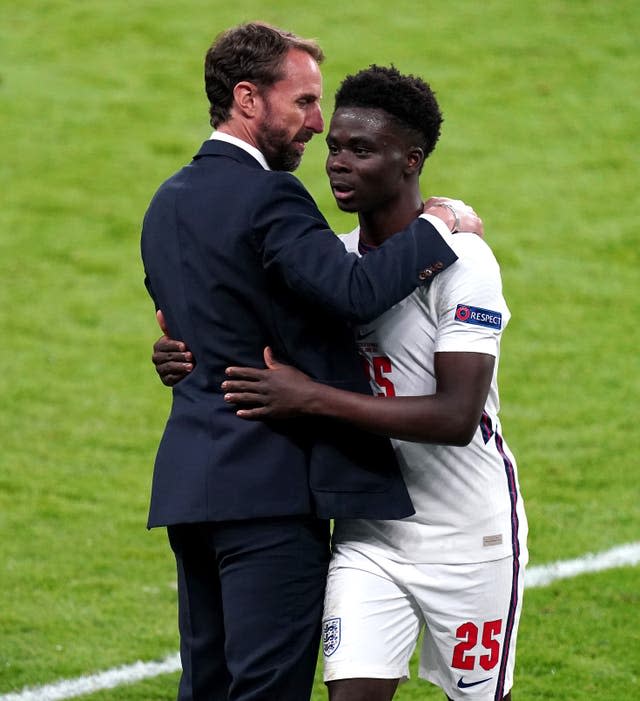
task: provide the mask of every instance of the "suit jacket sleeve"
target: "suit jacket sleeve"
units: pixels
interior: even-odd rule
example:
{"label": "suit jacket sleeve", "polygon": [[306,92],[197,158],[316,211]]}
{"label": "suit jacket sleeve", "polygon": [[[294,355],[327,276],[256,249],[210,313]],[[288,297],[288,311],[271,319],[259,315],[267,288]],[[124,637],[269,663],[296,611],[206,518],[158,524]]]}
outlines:
{"label": "suit jacket sleeve", "polygon": [[271,172],[254,210],[253,231],[266,269],[276,272],[292,291],[317,304],[332,314],[356,323],[368,322],[407,296],[417,287],[429,283],[433,276],[454,263],[457,257],[434,226],[423,218],[418,218],[403,231],[393,236],[376,250],[361,258],[347,251],[332,231],[309,194],[295,177],[287,173]]}

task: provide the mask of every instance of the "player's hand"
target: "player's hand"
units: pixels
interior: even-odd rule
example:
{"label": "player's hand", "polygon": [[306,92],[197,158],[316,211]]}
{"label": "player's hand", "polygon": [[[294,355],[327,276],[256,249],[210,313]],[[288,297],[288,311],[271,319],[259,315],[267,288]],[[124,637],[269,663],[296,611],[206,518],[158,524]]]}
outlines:
{"label": "player's hand", "polygon": [[240,406],[236,413],[240,417],[247,419],[282,419],[295,417],[304,414],[316,383],[304,373],[291,366],[276,361],[270,347],[264,348],[265,369],[241,367],[228,367],[225,372],[228,378],[221,385],[226,402]]}
{"label": "player's hand", "polygon": [[173,386],[186,377],[193,369],[194,365],[193,356],[184,342],[175,340],[171,338],[161,310],[158,310],[156,316],[163,334],[154,344],[153,348],[152,361],[161,380],[167,386]]}
{"label": "player's hand", "polygon": [[475,233],[481,237],[484,237],[483,223],[472,207],[460,200],[443,197],[431,197],[424,204],[423,213],[435,216],[442,219],[452,233],[465,232]]}

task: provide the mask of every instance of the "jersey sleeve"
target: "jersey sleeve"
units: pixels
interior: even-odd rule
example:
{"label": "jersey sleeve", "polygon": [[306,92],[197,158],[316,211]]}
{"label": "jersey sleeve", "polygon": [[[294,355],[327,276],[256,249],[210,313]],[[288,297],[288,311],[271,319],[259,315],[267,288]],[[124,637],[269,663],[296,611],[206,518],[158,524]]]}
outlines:
{"label": "jersey sleeve", "polygon": [[459,257],[458,263],[442,273],[433,283],[434,304],[438,322],[434,352],[476,352],[498,356],[501,335],[510,317],[510,313],[503,295],[500,268],[489,247],[473,234],[457,234],[454,239],[460,238],[454,244]]}

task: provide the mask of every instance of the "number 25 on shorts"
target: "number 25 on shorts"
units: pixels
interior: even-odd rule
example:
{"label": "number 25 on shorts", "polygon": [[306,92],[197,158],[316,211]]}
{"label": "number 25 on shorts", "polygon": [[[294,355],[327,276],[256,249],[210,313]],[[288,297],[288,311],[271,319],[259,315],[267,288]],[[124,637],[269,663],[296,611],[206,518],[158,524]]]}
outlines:
{"label": "number 25 on shorts", "polygon": [[[479,630],[473,622],[466,622],[458,627],[455,637],[461,641],[454,648],[452,662],[454,668],[466,670],[473,670],[476,665],[476,655],[470,654],[478,642]],[[488,621],[483,624],[482,629],[481,643],[486,653],[478,656],[478,661],[483,670],[493,669],[499,661],[500,653],[500,641],[494,637],[500,635],[502,627],[502,619]]]}

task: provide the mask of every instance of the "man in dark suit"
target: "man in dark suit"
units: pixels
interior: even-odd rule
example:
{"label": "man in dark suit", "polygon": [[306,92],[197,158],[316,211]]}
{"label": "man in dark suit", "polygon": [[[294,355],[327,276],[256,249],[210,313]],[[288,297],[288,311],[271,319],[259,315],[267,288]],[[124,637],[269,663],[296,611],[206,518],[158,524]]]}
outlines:
{"label": "man in dark suit", "polygon": [[227,365],[260,366],[264,345],[321,382],[369,393],[348,323],[374,318],[456,260],[443,238],[462,217],[466,229],[477,227],[479,221],[470,208],[435,207],[365,259],[346,253],[305,189],[289,172],[298,166],[308,139],[322,131],[320,49],[316,44],[264,24],[251,23],[220,34],[205,57],[205,80],[214,134],[189,164],[164,183],[155,195],[143,220],[142,251],[148,289],[174,337],[184,339],[199,361],[194,371],[174,388],[172,408],[156,458],[148,526],[166,526],[177,563],[182,666],[179,701],[302,701],[309,698],[314,673],[328,555],[328,518],[400,518],[414,512],[387,441],[327,423],[281,425],[241,422],[223,399],[220,388]]}

